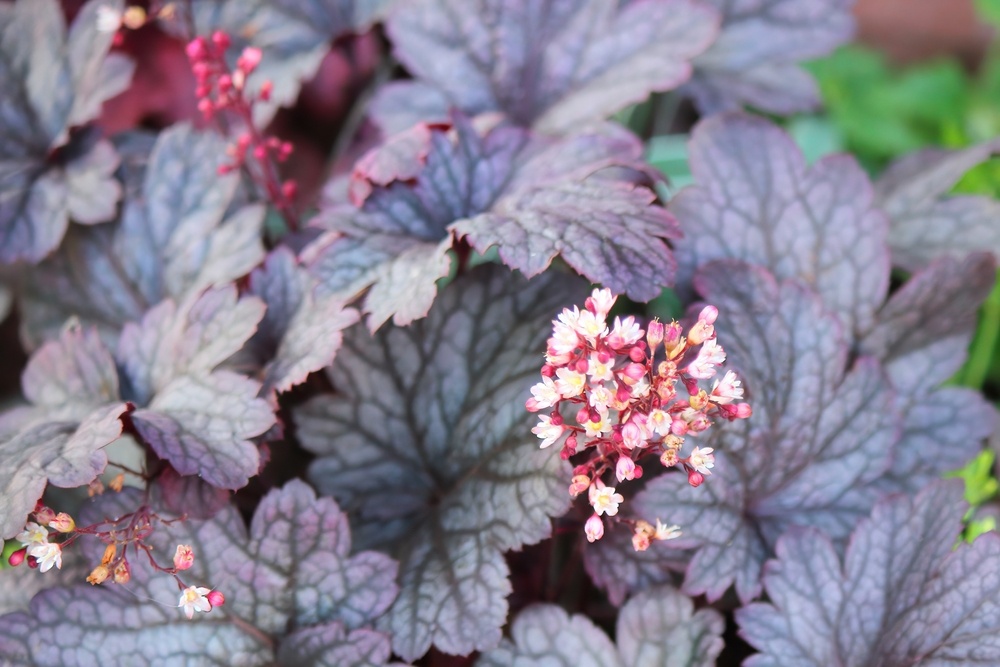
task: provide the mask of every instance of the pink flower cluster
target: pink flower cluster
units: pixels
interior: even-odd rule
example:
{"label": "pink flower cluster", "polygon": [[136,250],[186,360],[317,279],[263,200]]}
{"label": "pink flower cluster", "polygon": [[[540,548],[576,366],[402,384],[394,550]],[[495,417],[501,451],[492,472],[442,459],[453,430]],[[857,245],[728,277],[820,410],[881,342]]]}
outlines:
{"label": "pink flower cluster", "polygon": [[[731,370],[718,379],[718,368],[725,360],[725,352],[717,342],[714,325],[719,310],[707,305],[686,335],[676,321],[666,325],[654,319],[645,332],[633,317],[616,317],[610,327],[606,319],[617,298],[608,289],[596,289],[583,308],[564,309],[554,322],[540,382],[533,386],[525,407],[532,412],[547,411],[532,430],[541,440],[542,449],[561,441],[563,459],[579,456],[586,459],[575,466],[569,493],[573,498],[586,492],[594,512],[584,527],[589,542],[602,538],[605,526],[601,516],[615,517],[624,498],[610,483],[614,478],[619,483],[643,476],[642,460],[656,456],[664,467],[683,467],[692,486],[698,487],[714,466],[713,448],[695,446],[683,457],[686,440],[705,432],[718,417],[729,421],[751,417],[751,407],[743,401],[742,383]],[[668,539],[679,536],[678,526],[666,526],[656,519],[656,527],[644,521],[632,521],[633,544],[638,551],[648,548],[651,539]],[[714,379],[707,390],[698,381]]]}

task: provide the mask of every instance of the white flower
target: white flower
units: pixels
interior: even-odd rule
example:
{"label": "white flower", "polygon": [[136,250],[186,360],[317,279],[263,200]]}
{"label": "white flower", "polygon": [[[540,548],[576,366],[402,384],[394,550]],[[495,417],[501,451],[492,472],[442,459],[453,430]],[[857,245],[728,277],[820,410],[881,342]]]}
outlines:
{"label": "white flower", "polygon": [[61,569],[62,559],[61,546],[56,543],[46,543],[35,544],[29,548],[28,554],[37,560],[40,571],[44,573],[51,569],[54,564],[57,569]]}
{"label": "white flower", "polygon": [[635,469],[634,461],[630,457],[622,456],[618,461],[616,465],[616,476],[619,482],[634,479]]}
{"label": "white flower", "polygon": [[602,319],[606,317],[608,313],[616,301],[617,297],[613,295],[610,289],[606,288],[602,289],[594,289],[590,298],[591,303],[595,311]]}
{"label": "white flower", "polygon": [[657,408],[650,411],[647,418],[647,427],[660,436],[665,436],[670,432],[670,428],[673,421],[669,414],[661,409]]}
{"label": "white flower", "polygon": [[532,408],[536,410],[551,407],[560,400],[561,396],[553,380],[549,377],[543,377],[541,382],[536,384],[530,389],[533,396]]}
{"label": "white flower", "polygon": [[704,475],[711,475],[710,468],[714,468],[714,459],[713,448],[703,448],[695,447],[690,455],[688,463],[698,472]]}
{"label": "white flower", "polygon": [[596,486],[591,487],[589,495],[589,500],[597,515],[605,514],[612,517],[618,513],[619,504],[624,501],[623,495],[615,493],[615,487],[600,486],[600,488]]}
{"label": "white flower", "polygon": [[575,328],[577,333],[581,335],[585,338],[592,344],[596,343],[598,337],[606,335],[608,331],[604,317],[596,315],[589,311],[585,310],[581,312]]}
{"label": "white flower", "polygon": [[606,412],[597,411],[601,419],[597,422],[591,421],[582,424],[585,428],[587,437],[594,438],[599,437],[612,431],[612,426],[609,420],[609,414]]}
{"label": "white flower", "polygon": [[210,593],[210,588],[190,586],[182,591],[179,600],[178,607],[183,609],[188,619],[192,619],[195,611],[204,612],[208,612],[213,608],[206,596]]}
{"label": "white flower", "polygon": [[564,398],[570,398],[579,395],[583,392],[586,385],[586,375],[566,368],[558,368],[556,374],[558,379],[555,382],[555,386],[559,394]]}
{"label": "white flower", "polygon": [[633,316],[628,316],[623,320],[616,316],[614,326],[609,337],[620,338],[622,347],[630,346],[636,343],[644,335],[644,331],[640,327]]}
{"label": "white flower", "polygon": [[122,13],[110,6],[106,5],[99,5],[96,10],[96,27],[99,32],[115,32],[120,28],[122,21]]}
{"label": "white flower", "polygon": [[596,352],[592,352],[589,359],[587,374],[590,376],[592,382],[608,382],[613,381],[614,377],[613,369],[615,360],[613,356],[609,355],[607,361],[601,361],[601,355]]}
{"label": "white flower", "polygon": [[553,334],[547,341],[549,354],[556,356],[563,356],[571,354],[578,346],[580,342],[577,334],[573,326],[560,321],[554,321]]}
{"label": "white flower", "polygon": [[722,380],[716,380],[713,385],[709,399],[718,404],[728,404],[738,399],[742,399],[744,395],[744,391],[741,385],[741,382],[733,371],[727,371]]}
{"label": "white flower", "polygon": [[609,406],[615,399],[614,393],[603,384],[592,387],[589,401],[590,405],[600,412],[606,412]]}
{"label": "white flower", "polygon": [[562,434],[566,427],[561,424],[553,424],[550,417],[542,414],[539,418],[539,424],[532,429],[532,433],[544,441],[540,444],[540,448],[546,448],[553,444]]}
{"label": "white flower", "polygon": [[47,529],[34,522],[28,522],[25,526],[24,530],[15,537],[24,546],[30,546],[48,543],[48,533]]}
{"label": "white flower", "polygon": [[696,358],[693,362],[684,369],[684,372],[696,379],[707,379],[713,377],[716,372],[715,367],[725,361],[725,353],[722,347],[718,345],[715,338],[705,341],[700,349]]}
{"label": "white flower", "polygon": [[675,525],[667,526],[664,524],[657,518],[656,523],[656,527],[654,537],[657,540],[668,540],[678,538],[681,534],[680,526]]}

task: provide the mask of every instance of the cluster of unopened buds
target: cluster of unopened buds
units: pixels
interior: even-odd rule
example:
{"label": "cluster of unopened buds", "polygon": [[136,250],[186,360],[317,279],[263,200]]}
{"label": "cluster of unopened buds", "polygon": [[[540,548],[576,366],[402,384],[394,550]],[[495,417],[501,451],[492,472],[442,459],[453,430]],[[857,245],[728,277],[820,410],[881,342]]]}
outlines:
{"label": "cluster of unopened buds", "polygon": [[[532,430],[541,440],[542,449],[562,441],[562,458],[585,459],[575,466],[569,492],[574,498],[586,492],[593,512],[583,528],[590,543],[602,538],[606,529],[602,516],[615,517],[624,498],[612,484],[640,478],[644,471],[639,461],[656,457],[664,468],[682,467],[692,487],[699,487],[714,466],[714,448],[695,446],[684,456],[685,442],[705,432],[719,418],[731,421],[751,417],[751,407],[740,401],[744,391],[736,374],[729,370],[719,379],[718,368],[725,360],[724,349],[717,343],[714,325],[719,310],[707,305],[686,335],[677,321],[666,325],[654,319],[643,332],[634,317],[616,317],[610,328],[606,319],[617,298],[608,289],[597,289],[586,301],[584,309],[564,309],[554,324],[541,374],[543,380],[534,386],[525,407],[532,412],[547,411]],[[653,540],[666,540],[680,536],[679,526],[621,519],[633,529],[633,546],[638,552],[647,549]],[[713,384],[706,390],[698,382],[714,378]]]}
{"label": "cluster of unopened buds", "polygon": [[47,573],[52,567],[62,569],[63,552],[81,537],[88,536],[98,539],[106,545],[99,565],[95,566],[86,579],[92,586],[107,583],[126,584],[131,580],[132,567],[127,555],[130,545],[134,554],[144,553],[153,570],[173,576],[181,591],[177,607],[183,610],[188,619],[192,619],[195,611],[206,612],[225,603],[225,598],[221,591],[185,584],[178,573],[190,569],[194,562],[194,552],[190,545],[176,545],[172,567],[163,567],[156,562],[150,546],[143,541],[152,533],[155,523],[171,523],[176,520],[164,520],[145,506],[115,520],[108,520],[88,526],[78,526],[72,516],[63,512],[58,513],[39,503],[22,531],[15,538],[23,546],[10,555],[7,562],[12,566],[18,566],[27,561],[28,566]]}
{"label": "cluster of unopened buds", "polygon": [[[273,88],[271,80],[264,80],[255,94],[247,90],[248,79],[261,63],[262,51],[254,47],[245,47],[236,61],[235,69],[230,69],[225,55],[231,44],[231,39],[225,32],[217,31],[208,38],[200,36],[187,43],[186,50],[196,81],[196,94],[199,110],[206,120],[211,120],[224,111],[230,111],[241,127],[234,144],[227,151],[229,161],[218,168],[222,175],[247,167],[254,178],[267,190],[269,197],[284,214],[297,193],[297,184],[290,179],[280,183],[273,166],[273,161],[284,163],[293,152],[292,144],[273,137],[267,137],[255,128],[253,120],[253,105],[270,100]],[[257,164],[256,170],[249,168],[248,156],[253,157]]]}

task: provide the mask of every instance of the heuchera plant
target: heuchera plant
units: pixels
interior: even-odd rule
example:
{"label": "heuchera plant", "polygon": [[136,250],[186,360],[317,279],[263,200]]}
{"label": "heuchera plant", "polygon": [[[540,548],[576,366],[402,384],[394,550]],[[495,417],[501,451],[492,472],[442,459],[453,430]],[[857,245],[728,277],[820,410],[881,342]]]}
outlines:
{"label": "heuchera plant", "polygon": [[[946,383],[964,362],[979,307],[994,284],[999,246],[986,198],[947,194],[964,172],[997,152],[998,143],[905,156],[874,182],[849,155],[826,156],[810,166],[780,125],[742,110],[745,105],[779,116],[816,107],[818,89],[799,62],[827,53],[852,36],[851,0],[156,0],[0,1],[0,315],[21,339],[0,338],[22,389],[0,412],[0,663],[16,665],[673,665],[1000,664],[996,581],[1000,580],[1000,538],[991,533],[955,547],[967,516],[959,482],[939,479],[973,459],[997,424],[994,409],[980,393]],[[700,116],[688,143],[694,184],[669,197],[663,176],[644,161],[644,140],[611,117],[650,98],[691,101]],[[672,317],[644,305],[671,288],[683,305]],[[149,80],[161,81],[177,104],[154,107]],[[288,120],[319,118],[305,133]]]}

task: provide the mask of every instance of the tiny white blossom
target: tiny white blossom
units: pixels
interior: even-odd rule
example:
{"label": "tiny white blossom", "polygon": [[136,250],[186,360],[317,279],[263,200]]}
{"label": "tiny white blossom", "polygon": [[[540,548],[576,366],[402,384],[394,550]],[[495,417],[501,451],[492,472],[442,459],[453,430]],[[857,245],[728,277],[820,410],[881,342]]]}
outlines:
{"label": "tiny white blossom", "polygon": [[744,391],[741,385],[741,382],[733,371],[727,371],[722,380],[716,380],[713,385],[709,399],[718,404],[728,404],[738,399],[742,399],[744,395]]}
{"label": "tiny white blossom", "polygon": [[616,301],[617,297],[607,288],[601,289],[594,289],[591,296],[590,300],[596,312],[601,318],[605,318]]}
{"label": "tiny white blossom", "polygon": [[609,420],[609,413],[599,411],[600,420],[596,422],[592,421],[588,421],[581,425],[585,428],[587,437],[595,438],[612,431],[612,425]]}
{"label": "tiny white blossom", "polygon": [[608,382],[613,381],[614,377],[613,369],[615,360],[613,356],[609,356],[608,360],[604,362],[601,361],[599,352],[592,352],[589,359],[587,374],[590,376],[592,382]]}
{"label": "tiny white blossom", "polygon": [[714,459],[713,448],[703,448],[695,447],[691,453],[689,459],[689,464],[698,472],[704,475],[711,475],[710,469],[714,467]]}
{"label": "tiny white blossom", "polygon": [[599,516],[595,514],[590,517],[585,524],[585,531],[588,541],[592,543],[602,538],[604,534],[604,526],[602,521]]}
{"label": "tiny white blossom", "polygon": [[610,336],[620,338],[623,347],[632,345],[642,338],[644,332],[640,327],[638,323],[633,316],[628,316],[623,319],[616,317]]}
{"label": "tiny white blossom", "polygon": [[28,554],[36,559],[38,563],[39,570],[44,573],[51,569],[54,565],[57,569],[61,569],[62,559],[61,545],[54,543],[44,542],[46,543],[37,543],[29,548]]}
{"label": "tiny white blossom", "polygon": [[541,382],[534,385],[531,389],[533,400],[531,407],[535,410],[551,407],[560,400],[561,396],[557,389],[554,381],[549,377],[543,377]]}
{"label": "tiny white blossom", "polygon": [[207,612],[211,610],[212,606],[206,596],[210,593],[210,589],[202,587],[189,586],[182,591],[179,600],[178,607],[183,609],[186,616],[189,620],[193,618],[195,611],[203,612]]}
{"label": "tiny white blossom", "polygon": [[570,398],[579,395],[584,391],[586,384],[586,375],[566,368],[560,368],[556,370],[557,379],[555,382],[556,389],[563,398]]}
{"label": "tiny white blossom", "polygon": [[589,495],[589,500],[597,515],[605,514],[612,517],[618,513],[619,506],[624,500],[623,495],[615,493],[615,487],[601,486],[592,486]]}
{"label": "tiny white blossom", "polygon": [[725,361],[725,353],[722,347],[718,345],[715,338],[705,341],[699,351],[695,360],[684,369],[687,374],[696,379],[707,379],[713,377],[716,372],[715,366],[719,365]]}
{"label": "tiny white blossom", "polygon": [[668,540],[677,538],[682,534],[679,526],[675,525],[667,526],[664,524],[657,518],[656,523],[656,527],[654,537],[657,540]]}
{"label": "tiny white blossom", "polygon": [[600,412],[606,412],[609,406],[615,399],[614,393],[604,385],[599,385],[591,388],[589,404]]}
{"label": "tiny white blossom", "polygon": [[23,546],[31,546],[40,544],[44,544],[48,542],[48,530],[34,522],[28,522],[25,526],[24,530],[15,537]]}
{"label": "tiny white blossom", "polygon": [[120,28],[122,21],[122,13],[109,5],[99,5],[96,10],[96,27],[99,32],[115,32]]}
{"label": "tiny white blossom", "polygon": [[622,456],[619,459],[616,465],[616,476],[619,482],[634,479],[635,471],[635,466],[634,462],[630,457]]}
{"label": "tiny white blossom", "polygon": [[542,441],[539,448],[546,448],[553,444],[562,434],[565,430],[565,426],[561,424],[553,424],[549,415],[541,415],[539,418],[539,424],[532,429],[532,433],[536,434]]}
{"label": "tiny white blossom", "polygon": [[575,328],[576,332],[585,338],[592,344],[596,343],[598,338],[607,334],[608,330],[603,316],[599,316],[586,310],[581,312]]}

